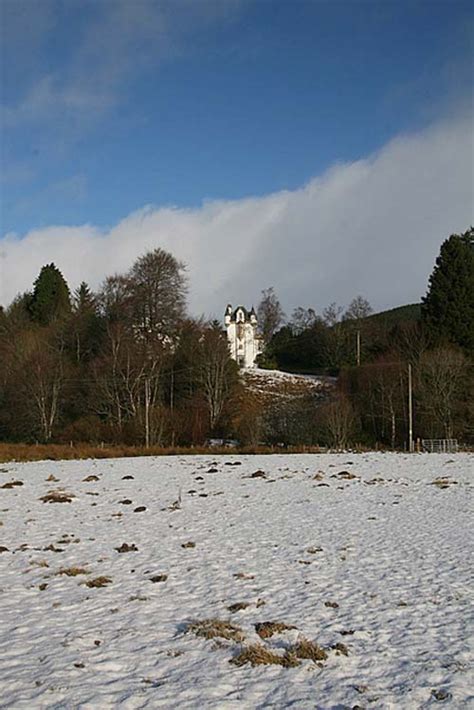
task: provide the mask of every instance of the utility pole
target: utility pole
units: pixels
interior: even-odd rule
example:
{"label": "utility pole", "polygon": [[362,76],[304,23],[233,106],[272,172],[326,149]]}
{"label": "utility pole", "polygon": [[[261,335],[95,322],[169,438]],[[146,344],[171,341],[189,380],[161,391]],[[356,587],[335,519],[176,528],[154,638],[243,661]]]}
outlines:
{"label": "utility pole", "polygon": [[149,415],[150,397],[150,383],[148,378],[146,376],[145,381],[145,447],[149,449],[150,441]]}
{"label": "utility pole", "polygon": [[360,329],[358,329],[356,335],[356,360],[357,366],[360,366],[361,354],[361,346]]}
{"label": "utility pole", "polygon": [[409,425],[408,440],[408,450],[411,454],[414,450],[413,443],[413,409],[412,386],[412,367],[410,362],[408,365],[408,421]]}

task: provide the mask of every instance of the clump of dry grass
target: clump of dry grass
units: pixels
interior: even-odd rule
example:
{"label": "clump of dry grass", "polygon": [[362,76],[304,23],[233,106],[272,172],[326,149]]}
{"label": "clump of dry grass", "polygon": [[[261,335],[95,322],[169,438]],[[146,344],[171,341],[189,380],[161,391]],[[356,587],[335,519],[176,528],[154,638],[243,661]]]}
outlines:
{"label": "clump of dry grass", "polygon": [[233,574],[234,578],[238,579],[247,580],[252,580],[254,579],[254,575],[242,572],[238,572]]}
{"label": "clump of dry grass", "polygon": [[292,648],[293,651],[298,658],[303,659],[308,659],[317,662],[322,661],[327,659],[327,652],[317,644],[302,637]]}
{"label": "clump of dry grass", "polygon": [[255,629],[257,634],[263,639],[271,638],[274,634],[281,633],[284,631],[296,629],[296,626],[292,625],[287,625],[286,623],[275,621],[270,621],[266,622],[262,622],[255,624]]}
{"label": "clump of dry grass", "polygon": [[64,575],[70,577],[74,577],[80,575],[89,574],[89,571],[84,568],[72,566],[67,568],[62,568],[55,574],[60,575]]}
{"label": "clump of dry grass", "polygon": [[92,482],[99,481],[99,477],[93,474],[89,475],[83,479],[83,482]]}
{"label": "clump of dry grass", "polygon": [[63,491],[53,490],[39,498],[45,503],[70,503],[75,496],[72,494],[67,493]]}
{"label": "clump of dry grass", "polygon": [[90,580],[85,583],[87,587],[92,588],[98,588],[106,586],[112,582],[112,578],[104,576],[100,576],[98,577]]}
{"label": "clump of dry grass", "polygon": [[266,478],[266,473],[262,470],[257,470],[248,477],[251,478]]}
{"label": "clump of dry grass", "polygon": [[193,621],[188,624],[186,628],[186,632],[193,632],[196,636],[208,639],[221,638],[231,641],[242,642],[244,639],[244,635],[241,629],[227,621],[225,621],[214,618],[200,621]]}
{"label": "clump of dry grass", "polygon": [[53,475],[54,474],[50,474],[46,480],[48,482],[57,482],[60,480]]}
{"label": "clump of dry grass", "polygon": [[21,481],[17,480],[7,482],[0,487],[3,489],[11,489],[15,487],[23,486],[25,484]]}
{"label": "clump of dry grass", "polygon": [[268,649],[261,644],[253,644],[244,647],[237,655],[230,660],[230,663],[239,667],[249,663],[253,666],[260,665],[278,665],[287,668],[296,667],[301,664],[292,648],[288,650],[282,655],[278,654]]}
{"label": "clump of dry grass", "polygon": [[137,547],[134,543],[130,544],[124,543],[119,547],[115,548],[118,553],[123,553],[135,551],[139,551]]}
{"label": "clump of dry grass", "polygon": [[456,485],[457,481],[452,480],[447,477],[440,477],[432,481],[431,485],[434,485],[441,489],[445,489],[449,487],[451,485]]}
{"label": "clump of dry grass", "polygon": [[243,610],[249,607],[251,603],[245,602],[239,602],[232,604],[226,608],[232,613],[235,613],[239,611]]}
{"label": "clump of dry grass", "polygon": [[194,548],[196,547],[196,543],[191,541],[181,544],[182,549],[189,549]]}
{"label": "clump of dry grass", "polygon": [[333,475],[332,477],[336,477],[340,479],[351,480],[352,480],[358,477],[354,474],[348,471],[342,471],[338,473]]}
{"label": "clump of dry grass", "polygon": [[331,646],[331,649],[336,651],[336,654],[341,654],[347,656],[349,655],[349,651],[347,646],[344,644],[339,642]]}
{"label": "clump of dry grass", "polygon": [[151,582],[156,583],[164,582],[167,580],[168,576],[167,574],[159,574],[149,578]]}
{"label": "clump of dry grass", "polygon": [[52,543],[42,549],[45,551],[50,551],[58,553],[64,552],[65,551],[61,548],[55,547],[56,546]]}

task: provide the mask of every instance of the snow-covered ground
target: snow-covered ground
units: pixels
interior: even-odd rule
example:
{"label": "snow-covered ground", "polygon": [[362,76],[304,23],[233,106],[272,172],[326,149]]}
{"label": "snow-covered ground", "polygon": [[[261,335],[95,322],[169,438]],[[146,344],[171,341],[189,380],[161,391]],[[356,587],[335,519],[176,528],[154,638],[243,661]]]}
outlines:
{"label": "snow-covered ground", "polygon": [[[207,456],[0,464],[0,708],[298,708],[383,708],[474,707],[472,665],[472,490],[473,456],[465,455],[346,454],[342,455]],[[298,666],[232,664],[228,661],[255,642],[282,655],[304,637],[326,650],[327,658],[317,663],[290,655]],[[211,619],[229,621],[241,630],[241,642],[202,638],[186,628],[190,622]],[[277,621],[296,627],[263,640],[256,634],[255,623]],[[42,502],[41,497],[58,489],[74,496],[70,502]],[[102,587],[86,586],[101,576],[111,580]],[[234,612],[228,607],[240,603],[246,607]],[[12,480],[24,484],[5,487]]]}

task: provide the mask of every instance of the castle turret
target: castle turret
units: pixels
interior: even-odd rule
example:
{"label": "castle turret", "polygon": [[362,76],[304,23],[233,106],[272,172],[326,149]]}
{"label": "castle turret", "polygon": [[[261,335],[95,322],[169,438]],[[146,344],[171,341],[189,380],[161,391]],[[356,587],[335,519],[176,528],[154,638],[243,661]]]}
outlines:
{"label": "castle turret", "polygon": [[257,332],[257,316],[253,307],[249,312],[245,307],[239,306],[233,311],[230,303],[225,310],[224,318],[229,344],[231,356],[240,366],[245,368],[254,366],[257,355],[262,351],[263,345],[262,341]]}
{"label": "castle turret", "polygon": [[228,304],[225,311],[224,318],[225,325],[227,326],[230,324],[232,316],[232,305]]}

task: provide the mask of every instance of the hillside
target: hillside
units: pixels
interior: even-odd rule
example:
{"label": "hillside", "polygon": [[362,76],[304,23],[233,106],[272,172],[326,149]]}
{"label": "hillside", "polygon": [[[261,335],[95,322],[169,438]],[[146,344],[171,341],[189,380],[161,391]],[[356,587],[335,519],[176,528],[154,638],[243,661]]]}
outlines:
{"label": "hillside", "polygon": [[414,321],[418,321],[421,316],[421,304],[417,303],[415,304],[409,304],[397,307],[384,311],[373,314],[365,319],[366,322],[373,324],[379,324],[382,326],[388,327],[393,326],[401,322]]}
{"label": "hillside", "polygon": [[260,398],[265,403],[269,403],[275,400],[296,400],[309,397],[313,399],[326,399],[334,385],[335,378],[290,373],[277,370],[268,370],[257,368],[243,370],[243,377],[246,387]]}

